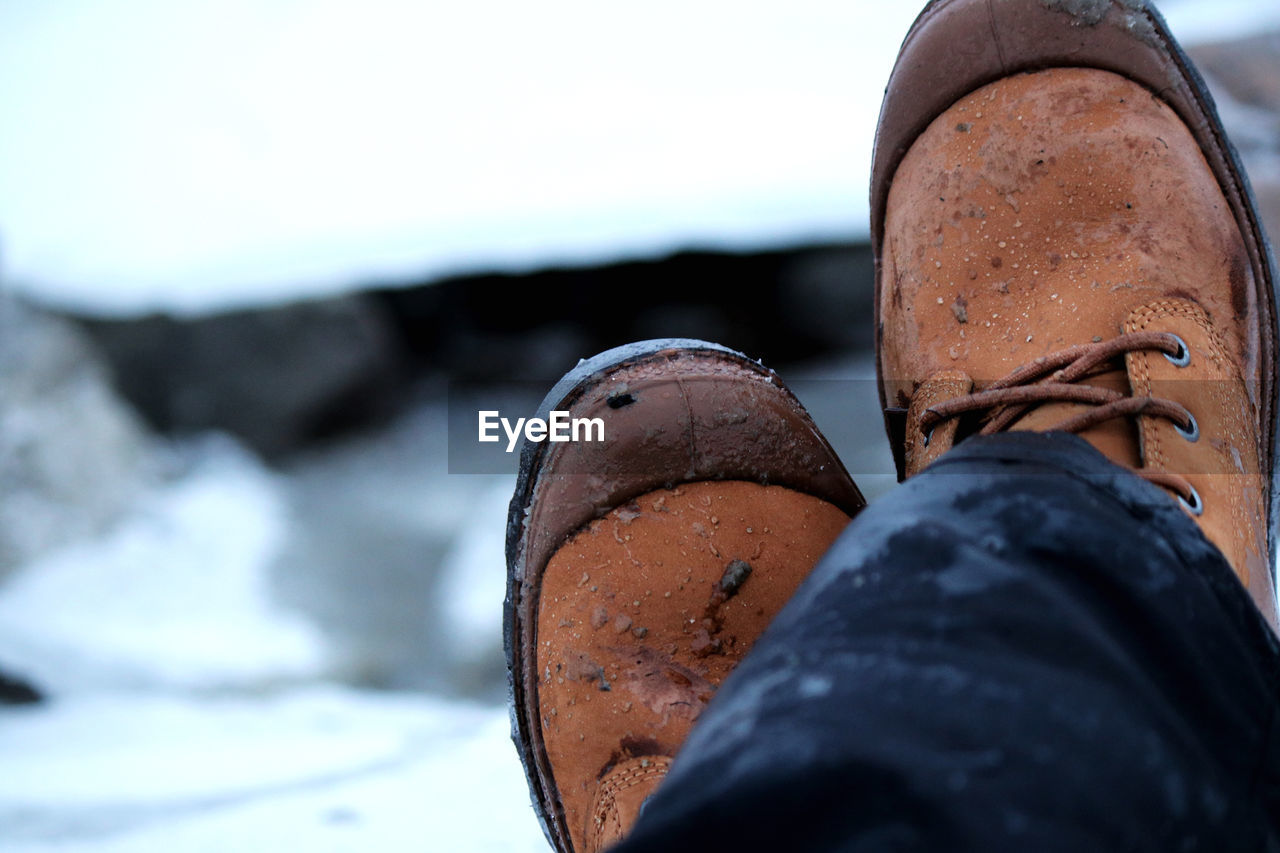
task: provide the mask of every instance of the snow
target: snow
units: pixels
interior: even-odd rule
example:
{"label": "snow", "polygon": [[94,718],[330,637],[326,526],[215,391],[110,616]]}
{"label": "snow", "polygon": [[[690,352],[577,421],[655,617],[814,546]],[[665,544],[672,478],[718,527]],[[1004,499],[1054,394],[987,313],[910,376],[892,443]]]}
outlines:
{"label": "snow", "polygon": [[[0,579],[0,669],[30,679],[52,697],[42,705],[0,709],[0,848],[9,851],[401,850],[546,851],[500,698],[487,704],[418,692],[392,692],[338,685],[341,636],[281,605],[271,582],[272,570],[315,525],[330,526],[332,517],[298,518],[296,491],[349,492],[356,502],[393,487],[373,509],[399,505],[405,527],[423,523],[422,507],[442,526],[440,502],[454,501],[441,615],[454,637],[448,648],[423,646],[416,653],[489,669],[499,655],[503,567],[501,536],[512,478],[445,475],[442,459],[406,460],[406,441],[423,442],[420,426],[437,416],[428,409],[383,432],[353,439],[326,467],[314,460],[299,473],[274,472],[228,438],[212,436],[170,447],[152,447],[170,471],[168,480],[152,487],[112,531],[48,552]],[[336,585],[323,594],[348,599],[348,607],[367,606],[353,593],[368,577],[355,564],[331,578],[315,564],[311,583]]]}
{"label": "snow", "polygon": [[[599,262],[661,253],[688,246],[750,248],[865,235],[871,143],[883,86],[918,5],[877,0],[799,0],[786,4],[661,0],[639,6],[574,0],[450,4],[379,0],[361,3],[237,0],[213,5],[132,0],[12,0],[0,6],[0,114],[10,118],[0,136],[0,222],[4,276],[14,288],[53,303],[108,316],[160,310],[186,315],[334,293],[376,281],[420,281],[460,271]],[[1269,0],[1182,0],[1162,5],[1173,29],[1186,41],[1230,37],[1280,25],[1280,7]]]}
{"label": "snow", "polygon": [[48,710],[0,712],[0,750],[5,755],[6,772],[0,776],[0,846],[7,851],[105,851],[362,850],[546,851],[514,750],[509,741],[506,711],[418,697],[318,687],[258,698],[192,699],[133,694],[103,694],[61,701]]}
{"label": "snow", "polygon": [[31,311],[0,293],[0,481],[3,497],[0,501],[0,575],[60,542],[100,532],[132,502],[156,473],[147,463],[147,443],[139,416],[112,392],[107,372],[85,339],[70,323],[40,312]]}
{"label": "snow", "polygon": [[110,686],[209,688],[246,685],[315,676],[323,659],[322,639],[302,622],[267,610],[266,573],[282,542],[285,510],[272,476],[245,452],[226,440],[202,446],[196,466],[185,476],[147,496],[130,518],[103,539],[68,545],[30,563],[7,581],[0,596],[0,665],[8,664],[58,693]]}
{"label": "snow", "polygon": [[1174,35],[1184,44],[1202,43],[1248,37],[1269,30],[1280,28],[1280,6],[1269,0],[1165,0],[1157,5]]}
{"label": "snow", "polygon": [[245,0],[214,5],[78,0],[53,5],[23,0],[0,5],[0,115],[21,116],[0,135],[0,224],[6,277],[13,287],[48,301],[106,315],[158,310],[193,313],[334,292],[374,280],[421,280],[456,271],[588,262],[662,252],[685,245],[753,246],[856,235],[864,226],[872,126],[897,45],[915,13],[910,4],[811,0],[782,5],[664,0],[640,6],[559,0],[547,3],[427,4],[375,0],[361,5]]}
{"label": "snow", "polygon": [[502,611],[499,605],[505,597],[505,575],[485,569],[492,566],[505,565],[505,528],[508,508],[515,486],[515,477],[499,477],[473,505],[473,510],[443,564],[439,595],[447,604],[444,635],[450,648],[450,656],[462,666],[477,666],[501,653]]}

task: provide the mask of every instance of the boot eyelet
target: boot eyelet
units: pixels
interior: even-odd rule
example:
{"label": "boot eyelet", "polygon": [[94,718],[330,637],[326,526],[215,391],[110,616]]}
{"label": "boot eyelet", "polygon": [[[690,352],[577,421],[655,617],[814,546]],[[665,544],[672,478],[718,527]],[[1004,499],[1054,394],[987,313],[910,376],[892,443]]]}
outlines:
{"label": "boot eyelet", "polygon": [[1190,350],[1185,341],[1178,335],[1170,333],[1176,341],[1179,348],[1177,353],[1173,354],[1166,353],[1162,353],[1170,363],[1179,368],[1189,366],[1191,359]]}
{"label": "boot eyelet", "polygon": [[1192,413],[1189,410],[1187,413],[1190,423],[1188,427],[1184,427],[1176,422],[1173,425],[1176,432],[1188,442],[1191,443],[1197,442],[1200,436],[1200,432],[1197,421]]}
{"label": "boot eyelet", "polygon": [[1190,498],[1179,495],[1178,500],[1187,511],[1192,515],[1197,517],[1203,514],[1204,510],[1204,504],[1198,492],[1194,486],[1190,486]]}

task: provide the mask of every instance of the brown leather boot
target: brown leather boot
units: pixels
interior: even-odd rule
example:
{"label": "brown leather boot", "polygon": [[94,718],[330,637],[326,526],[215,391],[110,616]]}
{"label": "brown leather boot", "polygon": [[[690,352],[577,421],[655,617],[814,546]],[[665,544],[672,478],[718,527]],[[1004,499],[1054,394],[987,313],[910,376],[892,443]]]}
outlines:
{"label": "brown leather boot", "polygon": [[558,851],[599,851],[625,836],[710,697],[854,514],[865,505],[861,494],[802,407],[771,371],[730,350],[697,340],[649,341],[610,351],[579,365],[546,397],[539,417],[554,409],[604,421],[604,442],[526,443],[508,522],[506,640],[513,712],[513,733],[547,837]]}
{"label": "brown leather boot", "polygon": [[877,335],[882,401],[902,476],[911,476],[966,436],[1010,429],[1075,431],[1114,460],[1169,491],[1221,549],[1269,621],[1275,625],[1271,534],[1276,406],[1274,270],[1244,176],[1203,85],[1153,9],[1137,1],[1069,3],[1046,0],[938,0],[927,7],[908,34],[888,88],[878,129],[872,189],[873,240],[877,254]]}

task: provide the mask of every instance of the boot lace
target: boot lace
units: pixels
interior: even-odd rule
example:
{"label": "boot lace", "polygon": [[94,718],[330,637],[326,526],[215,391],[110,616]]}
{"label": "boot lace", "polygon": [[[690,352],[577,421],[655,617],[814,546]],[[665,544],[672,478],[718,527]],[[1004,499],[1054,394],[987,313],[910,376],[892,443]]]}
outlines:
{"label": "boot lace", "polygon": [[[1180,368],[1190,362],[1189,348],[1178,335],[1165,332],[1138,332],[1122,334],[1111,340],[1075,346],[1042,356],[978,391],[939,403],[925,410],[918,425],[927,444],[934,429],[944,421],[965,416],[978,417],[982,427],[973,431],[986,436],[1007,430],[1039,404],[1054,402],[1086,404],[1093,408],[1067,418],[1047,429],[1079,433],[1116,418],[1151,416],[1166,418],[1187,441],[1197,441],[1200,432],[1193,414],[1180,403],[1158,397],[1126,395],[1110,389],[1081,383],[1088,379],[1116,368],[1114,363],[1130,352],[1158,351]],[[1174,473],[1134,468],[1137,475],[1175,494],[1187,509],[1197,516],[1204,510],[1198,492],[1186,478]]]}

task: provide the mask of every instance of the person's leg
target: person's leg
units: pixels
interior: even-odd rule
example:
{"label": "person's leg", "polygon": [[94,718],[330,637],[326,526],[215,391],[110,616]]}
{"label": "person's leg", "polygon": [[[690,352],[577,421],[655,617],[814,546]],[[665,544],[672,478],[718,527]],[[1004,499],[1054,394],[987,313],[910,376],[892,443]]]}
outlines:
{"label": "person's leg", "polygon": [[855,519],[714,699],[619,853],[683,850],[1273,850],[1280,844],[1280,660],[1276,640],[1218,550],[1165,493],[1104,459],[1082,440],[1065,434],[1014,433],[968,441]]}

